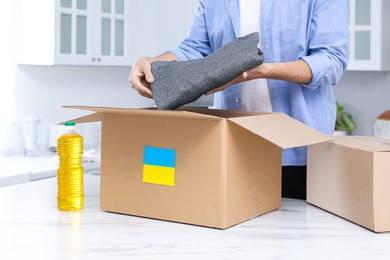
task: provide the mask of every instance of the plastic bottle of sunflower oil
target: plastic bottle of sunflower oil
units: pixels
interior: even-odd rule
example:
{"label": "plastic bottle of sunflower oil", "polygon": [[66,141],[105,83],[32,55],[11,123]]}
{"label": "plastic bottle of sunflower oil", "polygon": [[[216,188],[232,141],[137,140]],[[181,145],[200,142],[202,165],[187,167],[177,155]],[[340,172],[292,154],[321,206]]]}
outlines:
{"label": "plastic bottle of sunflower oil", "polygon": [[84,185],[83,176],[84,170],[82,166],[83,142],[83,137],[75,132],[75,122],[65,122],[65,133],[60,136],[57,140],[57,153],[59,157],[59,167],[57,171],[57,205],[59,210],[66,211],[75,211],[83,209],[84,199]]}

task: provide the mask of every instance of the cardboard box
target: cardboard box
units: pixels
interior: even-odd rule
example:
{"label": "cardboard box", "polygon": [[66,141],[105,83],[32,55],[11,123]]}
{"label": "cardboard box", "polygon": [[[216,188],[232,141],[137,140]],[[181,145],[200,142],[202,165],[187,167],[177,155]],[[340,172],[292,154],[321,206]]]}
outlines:
{"label": "cardboard box", "polygon": [[312,204],[331,212],[376,232],[390,231],[390,141],[373,137],[351,136],[345,137],[337,137],[334,141],[310,146],[308,150],[307,197],[307,201]]}
{"label": "cardboard box", "polygon": [[93,111],[97,113],[77,120],[77,122],[88,122],[102,119],[101,201],[101,209],[107,211],[205,226],[223,229],[279,208],[281,204],[281,149],[302,146],[330,140],[331,138],[281,113],[264,113],[188,108],[184,110],[168,111],[161,111],[146,109],[123,109],[88,107],[72,107]]}

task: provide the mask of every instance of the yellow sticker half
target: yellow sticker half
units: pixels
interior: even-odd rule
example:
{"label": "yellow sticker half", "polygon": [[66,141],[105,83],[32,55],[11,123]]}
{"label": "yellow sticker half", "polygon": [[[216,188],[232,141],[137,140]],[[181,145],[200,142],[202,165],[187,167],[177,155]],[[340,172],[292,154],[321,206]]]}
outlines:
{"label": "yellow sticker half", "polygon": [[170,186],[174,186],[174,179],[175,169],[176,168],[151,165],[146,165],[145,163],[143,170],[143,182],[148,183],[163,185]]}

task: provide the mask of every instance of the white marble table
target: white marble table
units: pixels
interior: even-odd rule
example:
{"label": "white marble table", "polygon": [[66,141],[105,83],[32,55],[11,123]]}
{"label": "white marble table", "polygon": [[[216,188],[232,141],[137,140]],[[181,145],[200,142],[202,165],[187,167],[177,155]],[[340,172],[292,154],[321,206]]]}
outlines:
{"label": "white marble table", "polygon": [[390,234],[377,234],[301,201],[284,199],[282,208],[225,230],[220,230],[170,222],[103,212],[99,208],[99,175],[85,174],[85,207],[82,211],[74,213],[56,211],[56,179],[52,178],[0,188],[0,259],[95,259],[257,259],[390,259]]}

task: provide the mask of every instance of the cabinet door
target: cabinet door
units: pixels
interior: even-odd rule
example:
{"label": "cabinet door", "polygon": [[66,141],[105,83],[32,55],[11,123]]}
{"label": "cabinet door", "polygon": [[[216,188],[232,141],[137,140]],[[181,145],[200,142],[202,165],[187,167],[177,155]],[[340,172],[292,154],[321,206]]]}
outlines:
{"label": "cabinet door", "polygon": [[91,55],[91,26],[92,22],[91,13],[92,8],[91,1],[85,0],[58,0],[56,3],[56,14],[55,46],[55,64],[89,64]]}
{"label": "cabinet door", "polygon": [[129,65],[129,49],[127,40],[129,17],[129,6],[130,0],[59,0],[57,9],[56,52],[56,64],[91,65]]}
{"label": "cabinet door", "polygon": [[128,39],[130,18],[130,0],[100,0],[96,10],[96,20],[97,28],[93,30],[96,32],[93,38],[94,45],[92,61],[104,65],[129,65],[130,61],[129,59],[130,51]]}
{"label": "cabinet door", "polygon": [[389,22],[388,14],[385,13],[389,6],[389,1],[385,0],[350,0],[350,14],[349,19],[350,42],[349,63],[348,70],[386,70],[390,69],[388,59],[389,47],[387,43],[389,38],[388,33],[384,31]]}
{"label": "cabinet door", "polygon": [[156,55],[153,48],[154,44],[154,5],[157,0],[143,0],[141,1],[132,1],[131,6],[131,17],[130,28],[131,32],[130,39],[130,44],[131,54],[130,65],[134,64],[139,57],[148,57]]}
{"label": "cabinet door", "polygon": [[131,37],[131,64],[134,64],[137,58],[143,56],[155,56],[174,48],[183,40],[192,23],[199,0],[143,0],[141,1],[133,1],[131,15],[132,13],[131,28],[132,32]]}
{"label": "cabinet door", "polygon": [[154,28],[155,32],[154,37],[154,52],[158,54],[170,49],[175,48],[185,37],[192,23],[195,14],[194,1],[192,0],[166,0],[162,1],[156,0],[155,3],[153,13],[154,11],[154,21],[155,25]]}

